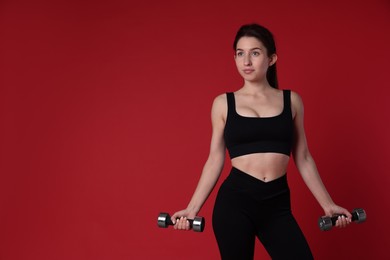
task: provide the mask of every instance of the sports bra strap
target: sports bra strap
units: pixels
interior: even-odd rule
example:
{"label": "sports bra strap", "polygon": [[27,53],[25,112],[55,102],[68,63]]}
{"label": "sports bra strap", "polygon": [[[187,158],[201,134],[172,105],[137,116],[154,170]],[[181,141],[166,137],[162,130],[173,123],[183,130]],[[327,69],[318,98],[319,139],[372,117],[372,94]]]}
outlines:
{"label": "sports bra strap", "polygon": [[234,94],[233,92],[230,92],[226,93],[227,97],[228,111],[228,115],[233,115],[235,110],[235,103]]}
{"label": "sports bra strap", "polygon": [[291,90],[283,90],[284,94],[283,97],[284,95],[284,112],[287,112],[291,114]]}

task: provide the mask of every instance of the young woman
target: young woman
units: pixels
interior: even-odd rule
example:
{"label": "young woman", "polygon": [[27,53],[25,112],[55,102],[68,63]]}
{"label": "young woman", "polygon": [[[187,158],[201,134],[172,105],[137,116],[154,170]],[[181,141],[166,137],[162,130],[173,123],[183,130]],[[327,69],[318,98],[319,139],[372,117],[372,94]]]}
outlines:
{"label": "young woman", "polygon": [[244,85],[236,92],[223,94],[215,98],[212,108],[212,137],[209,156],[205,164],[198,185],[186,209],[177,212],[171,216],[176,229],[189,230],[189,223],[187,219],[195,218],[218,180],[224,164],[226,147],[231,158],[232,168],[230,174],[221,186],[216,199],[213,214],[213,227],[222,259],[246,260],[254,257],[255,237],[259,239],[273,259],[314,259],[305,238],[291,212],[289,187],[287,181],[286,172],[291,153],[303,179],[327,216],[335,214],[344,214],[348,217],[340,217],[336,223],[337,227],[344,227],[351,222],[351,214],[345,209],[336,205],[331,198],[323,184],[307,145],[303,122],[303,104],[299,95],[289,90],[278,90],[276,71],[277,54],[273,36],[269,30],[257,24],[243,25],[237,33],[233,46],[235,52],[234,56],[237,68],[244,81]]}

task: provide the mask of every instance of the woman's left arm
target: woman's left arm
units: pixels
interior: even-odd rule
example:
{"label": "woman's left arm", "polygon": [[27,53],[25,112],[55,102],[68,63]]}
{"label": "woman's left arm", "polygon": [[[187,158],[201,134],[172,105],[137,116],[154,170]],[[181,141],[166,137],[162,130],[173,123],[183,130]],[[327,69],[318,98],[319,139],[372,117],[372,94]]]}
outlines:
{"label": "woman's left arm", "polygon": [[349,211],[335,204],[326,189],[322,181],[313,158],[310,153],[307,143],[304,127],[304,112],[303,103],[299,95],[295,92],[291,92],[291,104],[293,116],[294,132],[292,151],[294,161],[304,181],[324,211],[326,216],[331,216],[335,214],[345,214],[348,218],[340,217],[335,226],[344,227],[351,222],[352,216]]}

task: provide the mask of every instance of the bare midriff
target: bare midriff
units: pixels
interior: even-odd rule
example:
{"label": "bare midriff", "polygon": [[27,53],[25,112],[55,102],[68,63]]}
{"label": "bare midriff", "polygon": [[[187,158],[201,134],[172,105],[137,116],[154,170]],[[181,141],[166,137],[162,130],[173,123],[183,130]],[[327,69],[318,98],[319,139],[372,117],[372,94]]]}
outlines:
{"label": "bare midriff", "polygon": [[231,160],[232,166],[262,181],[267,182],[277,179],[281,177],[286,174],[287,169],[289,160],[290,157],[284,154],[276,153],[254,153],[236,157]]}

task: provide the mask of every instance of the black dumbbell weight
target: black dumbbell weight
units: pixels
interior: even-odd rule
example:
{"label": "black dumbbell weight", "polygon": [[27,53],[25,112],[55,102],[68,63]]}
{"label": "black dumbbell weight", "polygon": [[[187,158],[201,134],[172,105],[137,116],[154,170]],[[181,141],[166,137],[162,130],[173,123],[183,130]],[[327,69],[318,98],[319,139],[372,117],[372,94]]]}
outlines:
{"label": "black dumbbell weight", "polygon": [[[197,232],[203,232],[205,225],[205,221],[203,217],[198,217],[198,216],[193,219],[187,219],[189,222],[192,229]],[[160,213],[158,217],[158,226],[161,228],[166,228],[170,225],[174,225],[171,219],[171,216],[167,213]]]}
{"label": "black dumbbell weight", "polygon": [[[332,229],[333,226],[335,226],[337,220],[340,215],[336,215],[331,217],[327,216],[320,217],[318,221],[319,228],[323,231],[327,231]],[[356,208],[351,212],[352,216],[352,221],[356,222],[357,223],[361,223],[365,221],[366,219],[366,212],[361,208]]]}

